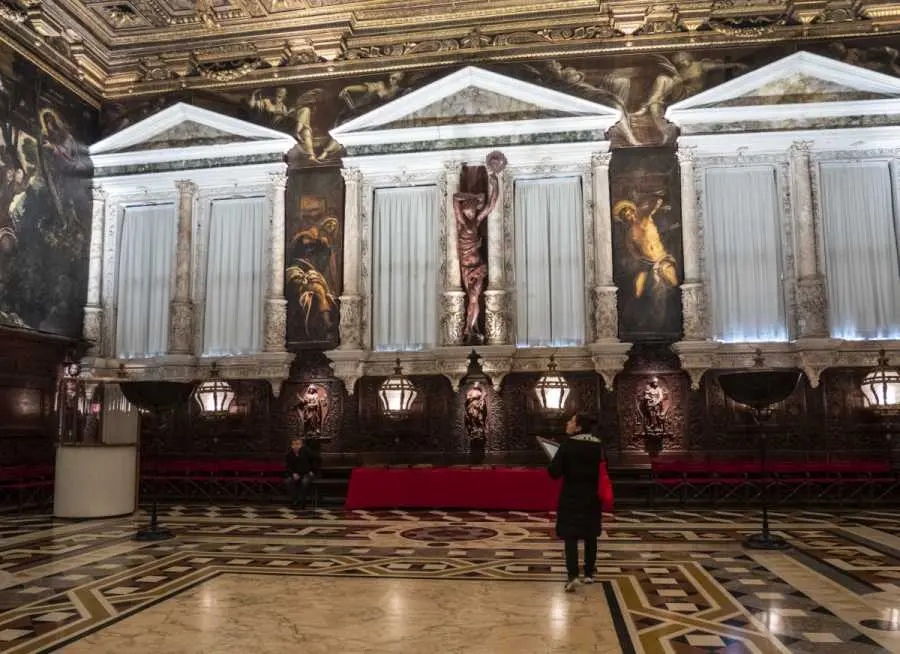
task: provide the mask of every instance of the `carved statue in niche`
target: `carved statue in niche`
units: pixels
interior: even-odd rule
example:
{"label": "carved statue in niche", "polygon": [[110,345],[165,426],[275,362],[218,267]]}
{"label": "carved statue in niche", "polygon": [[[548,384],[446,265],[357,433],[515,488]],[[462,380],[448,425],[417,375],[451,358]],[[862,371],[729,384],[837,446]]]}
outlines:
{"label": "carved statue in niche", "polygon": [[460,181],[460,189],[453,197],[453,206],[457,229],[457,247],[463,287],[466,294],[466,320],[464,328],[465,344],[482,344],[485,338],[481,330],[481,305],[487,277],[487,255],[485,246],[486,220],[497,204],[499,193],[498,174],[506,167],[506,157],[501,153],[495,151],[488,155],[485,166],[463,166]]}
{"label": "carved statue in niche", "polygon": [[310,384],[302,394],[298,393],[297,411],[299,416],[304,437],[311,438],[321,438],[329,406],[327,390],[323,387],[316,384]]}
{"label": "carved statue in niche", "polygon": [[57,388],[56,408],[58,421],[58,439],[64,443],[76,443],[82,441],[83,431],[83,412],[85,404],[85,391],[84,384],[80,377],[80,365],[75,362],[69,362],[65,366]]}
{"label": "carved statue in niche", "polygon": [[487,402],[485,390],[480,382],[476,382],[467,390],[465,398],[465,408],[464,425],[467,437],[470,445],[471,459],[473,463],[481,463],[484,458],[486,440],[487,418]]}
{"label": "carved statue in niche", "polygon": [[647,451],[653,456],[657,455],[661,449],[664,437],[670,433],[668,422],[668,416],[670,405],[669,394],[667,390],[660,382],[658,378],[654,376],[640,391],[637,398],[637,406],[642,428],[642,433]]}

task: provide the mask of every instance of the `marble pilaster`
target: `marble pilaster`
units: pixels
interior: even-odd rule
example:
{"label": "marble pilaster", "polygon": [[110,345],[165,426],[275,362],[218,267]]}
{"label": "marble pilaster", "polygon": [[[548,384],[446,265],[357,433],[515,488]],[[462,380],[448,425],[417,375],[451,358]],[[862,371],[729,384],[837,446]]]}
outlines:
{"label": "marble pilaster", "polygon": [[362,175],[360,170],[355,168],[346,168],[341,170],[345,185],[344,240],[343,269],[343,293],[340,298],[340,349],[362,349],[362,297],[360,293],[361,222],[362,204]]}
{"label": "marble pilaster", "polygon": [[197,186],[189,180],[180,180],[175,182],[179,194],[176,250],[175,261],[175,286],[170,311],[169,351],[173,354],[189,354],[192,348],[193,336],[193,308],[191,300],[192,236],[193,207]]}
{"label": "marble pilaster", "polygon": [[684,279],[681,288],[684,340],[693,341],[701,341],[709,339],[709,329],[706,314],[707,299],[705,286],[700,273],[701,241],[697,207],[697,194],[695,180],[695,148],[680,148],[677,152],[680,168],[682,236]]}
{"label": "marble pilaster", "polygon": [[593,201],[594,259],[595,285],[591,292],[593,320],[594,343],[617,341],[618,327],[617,289],[613,280],[612,224],[609,179],[610,152],[594,153],[591,159],[591,172]]}
{"label": "marble pilaster", "polygon": [[488,282],[485,294],[485,332],[486,342],[491,345],[503,345],[509,342],[510,336],[506,282],[505,259],[504,226],[506,220],[505,209],[507,205],[505,195],[508,191],[505,177],[502,172],[497,175],[498,181],[498,199],[495,208],[487,218],[487,250]]}
{"label": "marble pilaster", "polygon": [[95,356],[103,352],[102,336],[103,332],[103,311],[101,303],[101,296],[103,273],[103,253],[107,194],[103,188],[95,185],[92,189],[92,216],[89,253],[88,287],[84,312],[83,337],[91,343],[88,353]]}
{"label": "marble pilaster", "polygon": [[456,216],[454,209],[453,196],[459,190],[461,163],[457,161],[445,162],[439,186],[444,194],[442,198],[443,205],[442,216],[444,221],[443,232],[445,249],[443,291],[441,303],[441,343],[446,346],[462,345],[465,320],[465,293],[461,290],[462,286],[461,272],[458,257]]}
{"label": "marble pilaster", "polygon": [[810,162],[810,141],[797,141],[792,144],[789,152],[792,183],[794,198],[794,215],[797,234],[796,266],[797,282],[797,325],[800,338],[821,338],[828,336],[826,293],[824,278],[820,273],[820,267],[818,262],[813,208],[812,173]]}
{"label": "marble pilaster", "polygon": [[270,257],[270,273],[265,308],[265,326],[264,351],[269,352],[285,352],[287,301],[284,296],[284,238],[286,174],[282,172],[270,174],[272,218],[269,237]]}

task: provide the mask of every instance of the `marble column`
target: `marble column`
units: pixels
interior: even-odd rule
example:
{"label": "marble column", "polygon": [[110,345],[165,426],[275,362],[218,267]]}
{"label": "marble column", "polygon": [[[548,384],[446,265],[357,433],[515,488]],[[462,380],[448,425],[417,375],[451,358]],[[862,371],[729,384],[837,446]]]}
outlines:
{"label": "marble column", "polygon": [[594,343],[618,342],[618,323],[617,290],[613,280],[612,224],[609,180],[610,152],[594,153],[591,159],[591,177],[593,201],[594,256],[595,284],[592,292]]}
{"label": "marble column", "polygon": [[492,345],[502,345],[510,342],[508,296],[506,284],[504,225],[507,218],[507,181],[503,172],[498,175],[498,200],[495,208],[487,218],[487,260],[488,272],[487,289],[485,293],[485,329],[486,343]]}
{"label": "marble column", "polygon": [[456,217],[453,206],[453,196],[459,189],[461,169],[461,162],[457,161],[445,162],[439,185],[442,195],[441,200],[443,204],[442,215],[444,221],[443,230],[445,245],[444,273],[441,312],[441,344],[447,346],[462,345],[465,320],[465,294],[462,288],[461,272],[458,257]]}
{"label": "marble column", "polygon": [[197,187],[191,180],[179,180],[174,183],[179,193],[177,235],[175,263],[175,287],[170,309],[169,353],[174,354],[190,354],[192,350],[193,336],[193,308],[191,298],[192,240],[193,206]]}
{"label": "marble column", "polygon": [[343,266],[343,293],[340,297],[340,349],[362,349],[362,298],[360,294],[361,221],[362,205],[362,174],[358,168],[341,169],[345,184],[344,235]]}
{"label": "marble column", "polygon": [[91,343],[88,354],[94,356],[100,356],[105,352],[102,339],[104,318],[101,300],[101,295],[103,272],[103,254],[107,193],[99,186],[93,186],[92,191],[92,215],[89,254],[88,286],[84,313],[83,338]]}
{"label": "marble column", "polygon": [[684,279],[681,285],[684,341],[703,341],[709,338],[708,322],[706,318],[707,299],[705,286],[702,280],[700,270],[700,230],[697,212],[697,199],[695,179],[695,149],[690,147],[681,147],[677,152],[680,168],[682,232]]}
{"label": "marble column", "polygon": [[285,352],[287,301],[284,296],[284,258],[285,202],[286,173],[280,172],[270,175],[270,187],[272,214],[269,237],[270,278],[267,287],[267,294],[265,306],[265,339],[264,351],[269,352]]}
{"label": "marble column", "polygon": [[799,338],[824,338],[828,336],[825,283],[818,264],[813,206],[810,148],[811,141],[796,141],[791,146],[789,155],[794,201],[795,224],[797,232],[797,256],[796,263],[797,285],[797,325]]}

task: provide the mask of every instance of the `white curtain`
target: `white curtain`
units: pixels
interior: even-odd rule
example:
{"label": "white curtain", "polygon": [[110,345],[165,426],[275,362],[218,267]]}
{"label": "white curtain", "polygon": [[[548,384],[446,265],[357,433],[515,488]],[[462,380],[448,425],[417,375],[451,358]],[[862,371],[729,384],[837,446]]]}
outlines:
{"label": "white curtain", "polygon": [[374,198],[372,303],[373,347],[377,350],[419,350],[434,346],[437,338],[437,275],[439,267],[437,241],[437,228],[439,220],[439,197],[436,187],[417,187],[376,189]]}
{"label": "white curtain", "polygon": [[233,198],[213,201],[211,208],[208,235],[203,351],[205,355],[242,355],[261,351],[263,342],[263,318],[267,271],[265,252],[267,241],[267,204],[264,198]]}
{"label": "white curtain", "polygon": [[174,259],[177,234],[175,204],[128,206],[124,214],[117,263],[117,298],[116,351],[119,358],[141,358],[164,354],[168,351],[169,311],[172,291]]}
{"label": "white curtain", "polygon": [[579,345],[585,342],[584,278],[582,192],[580,178],[552,178],[532,180],[520,180],[515,182],[515,246],[517,341],[520,346],[556,346]]}
{"label": "white curtain", "polygon": [[824,163],[820,166],[821,194],[824,228],[830,330],[832,337],[848,339],[900,338],[900,273],[898,269],[898,244],[890,165],[886,161],[856,162]]}
{"label": "white curtain", "polygon": [[708,168],[706,175],[706,211],[704,228],[707,264],[709,279],[713,338],[729,342],[787,341],[788,337],[782,281],[781,223],[774,167],[767,166],[753,167],[741,166],[732,168]]}

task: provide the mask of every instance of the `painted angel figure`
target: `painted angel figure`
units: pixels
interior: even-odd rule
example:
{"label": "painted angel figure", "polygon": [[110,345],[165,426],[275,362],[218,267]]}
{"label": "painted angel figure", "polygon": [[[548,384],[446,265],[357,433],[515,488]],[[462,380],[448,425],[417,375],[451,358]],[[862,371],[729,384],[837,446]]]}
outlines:
{"label": "painted angel figure", "polygon": [[707,82],[707,75],[714,71],[732,70],[742,72],[748,68],[745,64],[704,59],[698,60],[689,52],[679,52],[672,56],[671,61],[662,55],[656,55],[655,58],[661,72],[655,79],[653,86],[647,98],[632,116],[638,116],[648,112],[662,134],[667,133],[667,125],[663,116],[666,106],[696,94],[703,90]]}

